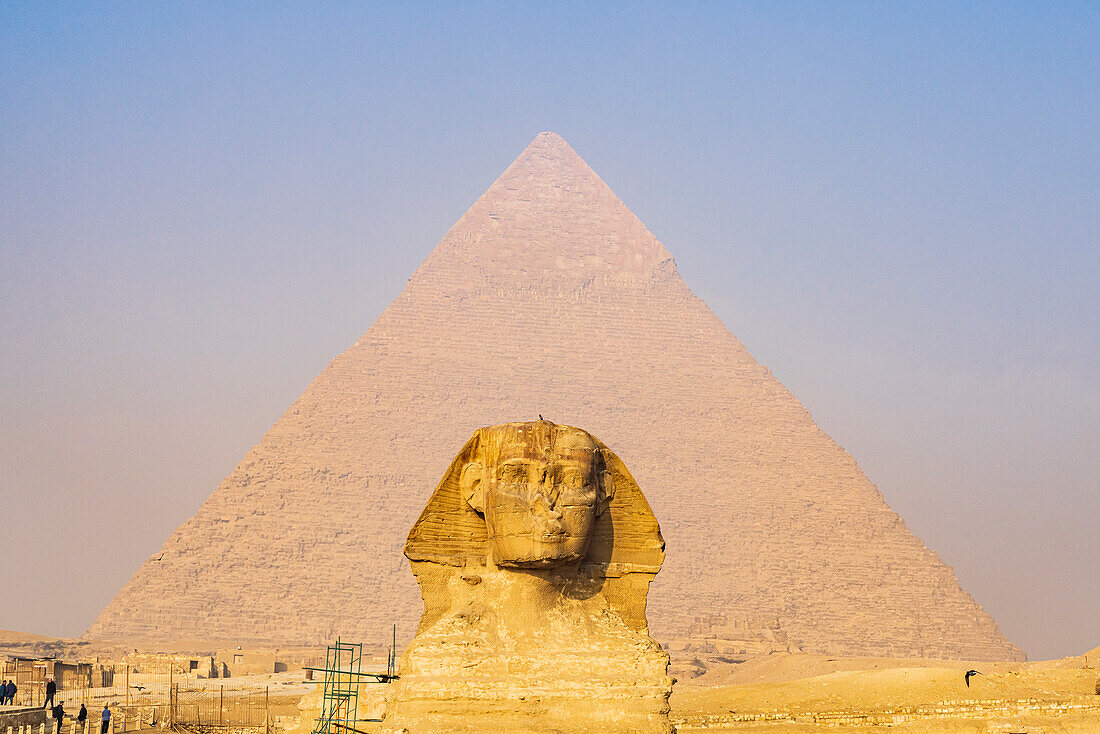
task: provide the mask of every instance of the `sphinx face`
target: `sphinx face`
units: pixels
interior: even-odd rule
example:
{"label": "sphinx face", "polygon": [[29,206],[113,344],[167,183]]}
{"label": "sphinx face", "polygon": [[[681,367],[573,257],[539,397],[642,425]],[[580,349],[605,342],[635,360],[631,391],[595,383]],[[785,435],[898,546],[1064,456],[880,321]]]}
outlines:
{"label": "sphinx face", "polygon": [[492,557],[496,565],[535,568],[555,566],[584,558],[597,516],[604,468],[598,446],[587,433],[575,429],[564,431],[542,431],[535,427],[526,431],[517,431],[500,442],[493,463],[484,465],[483,508]]}

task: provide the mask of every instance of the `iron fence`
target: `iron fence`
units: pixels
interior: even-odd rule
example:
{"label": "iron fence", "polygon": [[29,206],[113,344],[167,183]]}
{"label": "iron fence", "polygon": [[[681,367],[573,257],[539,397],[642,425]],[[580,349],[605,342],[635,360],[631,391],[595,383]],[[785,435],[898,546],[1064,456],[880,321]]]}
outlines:
{"label": "iron fence", "polygon": [[[58,689],[53,702],[64,706],[63,724],[58,732],[54,718],[47,718],[46,734],[100,734],[103,707],[108,705],[111,711],[110,732],[116,734],[165,725],[195,731],[248,728],[270,732],[273,720],[270,711],[270,687],[247,679],[202,679],[168,668],[153,670],[147,668],[144,672],[125,669],[118,671],[113,681],[119,685]],[[19,688],[16,705],[44,706],[44,681],[35,680]],[[87,708],[87,720],[82,724],[75,719],[82,704]]]}
{"label": "iron fence", "polygon": [[185,683],[175,685],[171,692],[167,714],[171,724],[187,727],[227,727],[240,728],[245,727],[270,730],[271,721],[269,688],[223,685],[212,686],[206,685],[197,686]]}

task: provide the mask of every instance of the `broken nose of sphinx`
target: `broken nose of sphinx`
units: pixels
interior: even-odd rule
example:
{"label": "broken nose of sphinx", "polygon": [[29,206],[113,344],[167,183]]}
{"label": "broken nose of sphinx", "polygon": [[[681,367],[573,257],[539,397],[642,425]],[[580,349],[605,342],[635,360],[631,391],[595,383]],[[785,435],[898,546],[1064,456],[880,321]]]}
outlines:
{"label": "broken nose of sphinx", "polygon": [[548,495],[541,487],[535,492],[531,502],[532,516],[538,526],[538,531],[547,535],[557,535],[566,533],[562,520],[563,516],[561,512],[556,506],[556,493]]}

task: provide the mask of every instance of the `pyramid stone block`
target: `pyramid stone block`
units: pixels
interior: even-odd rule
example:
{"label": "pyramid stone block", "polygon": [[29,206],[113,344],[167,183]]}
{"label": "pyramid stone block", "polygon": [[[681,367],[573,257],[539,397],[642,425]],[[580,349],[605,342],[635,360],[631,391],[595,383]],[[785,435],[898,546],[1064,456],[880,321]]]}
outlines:
{"label": "pyramid stone block", "polygon": [[670,551],[651,590],[648,616],[653,637],[664,642],[749,619],[769,618],[804,651],[835,654],[1017,659],[1023,657],[935,554],[913,535],[848,453],[816,426],[807,410],[754,358],[683,281],[669,252],[559,136],[543,132],[459,220],[411,277],[405,289],[355,344],[331,362],[199,509],[129,581],[86,633],[90,638],[193,639],[309,645],[341,637],[382,644],[396,621],[400,636],[410,640],[423,607],[401,550],[406,533],[447,467],[454,447],[481,426],[545,418],[583,427],[602,438],[630,467],[659,520]]}

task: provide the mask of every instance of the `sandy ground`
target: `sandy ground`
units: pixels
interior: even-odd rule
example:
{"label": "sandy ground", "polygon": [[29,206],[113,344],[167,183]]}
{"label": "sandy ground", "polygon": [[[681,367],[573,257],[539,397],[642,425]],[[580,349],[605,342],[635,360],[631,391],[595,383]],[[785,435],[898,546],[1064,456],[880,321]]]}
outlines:
{"label": "sandy ground", "polygon": [[56,639],[47,636],[10,630],[0,629],[0,644],[9,643],[47,642]]}
{"label": "sandy ground", "polygon": [[[1007,734],[1011,732],[1085,734],[1100,734],[1100,696],[1095,692],[1100,672],[1084,657],[1037,663],[976,663],[947,661],[835,658],[807,655],[777,655],[708,671],[705,676],[676,684],[671,701],[672,717],[679,731],[752,731],[786,734],[843,730],[904,733],[945,732]],[[963,673],[972,668],[982,672],[966,686]]]}

